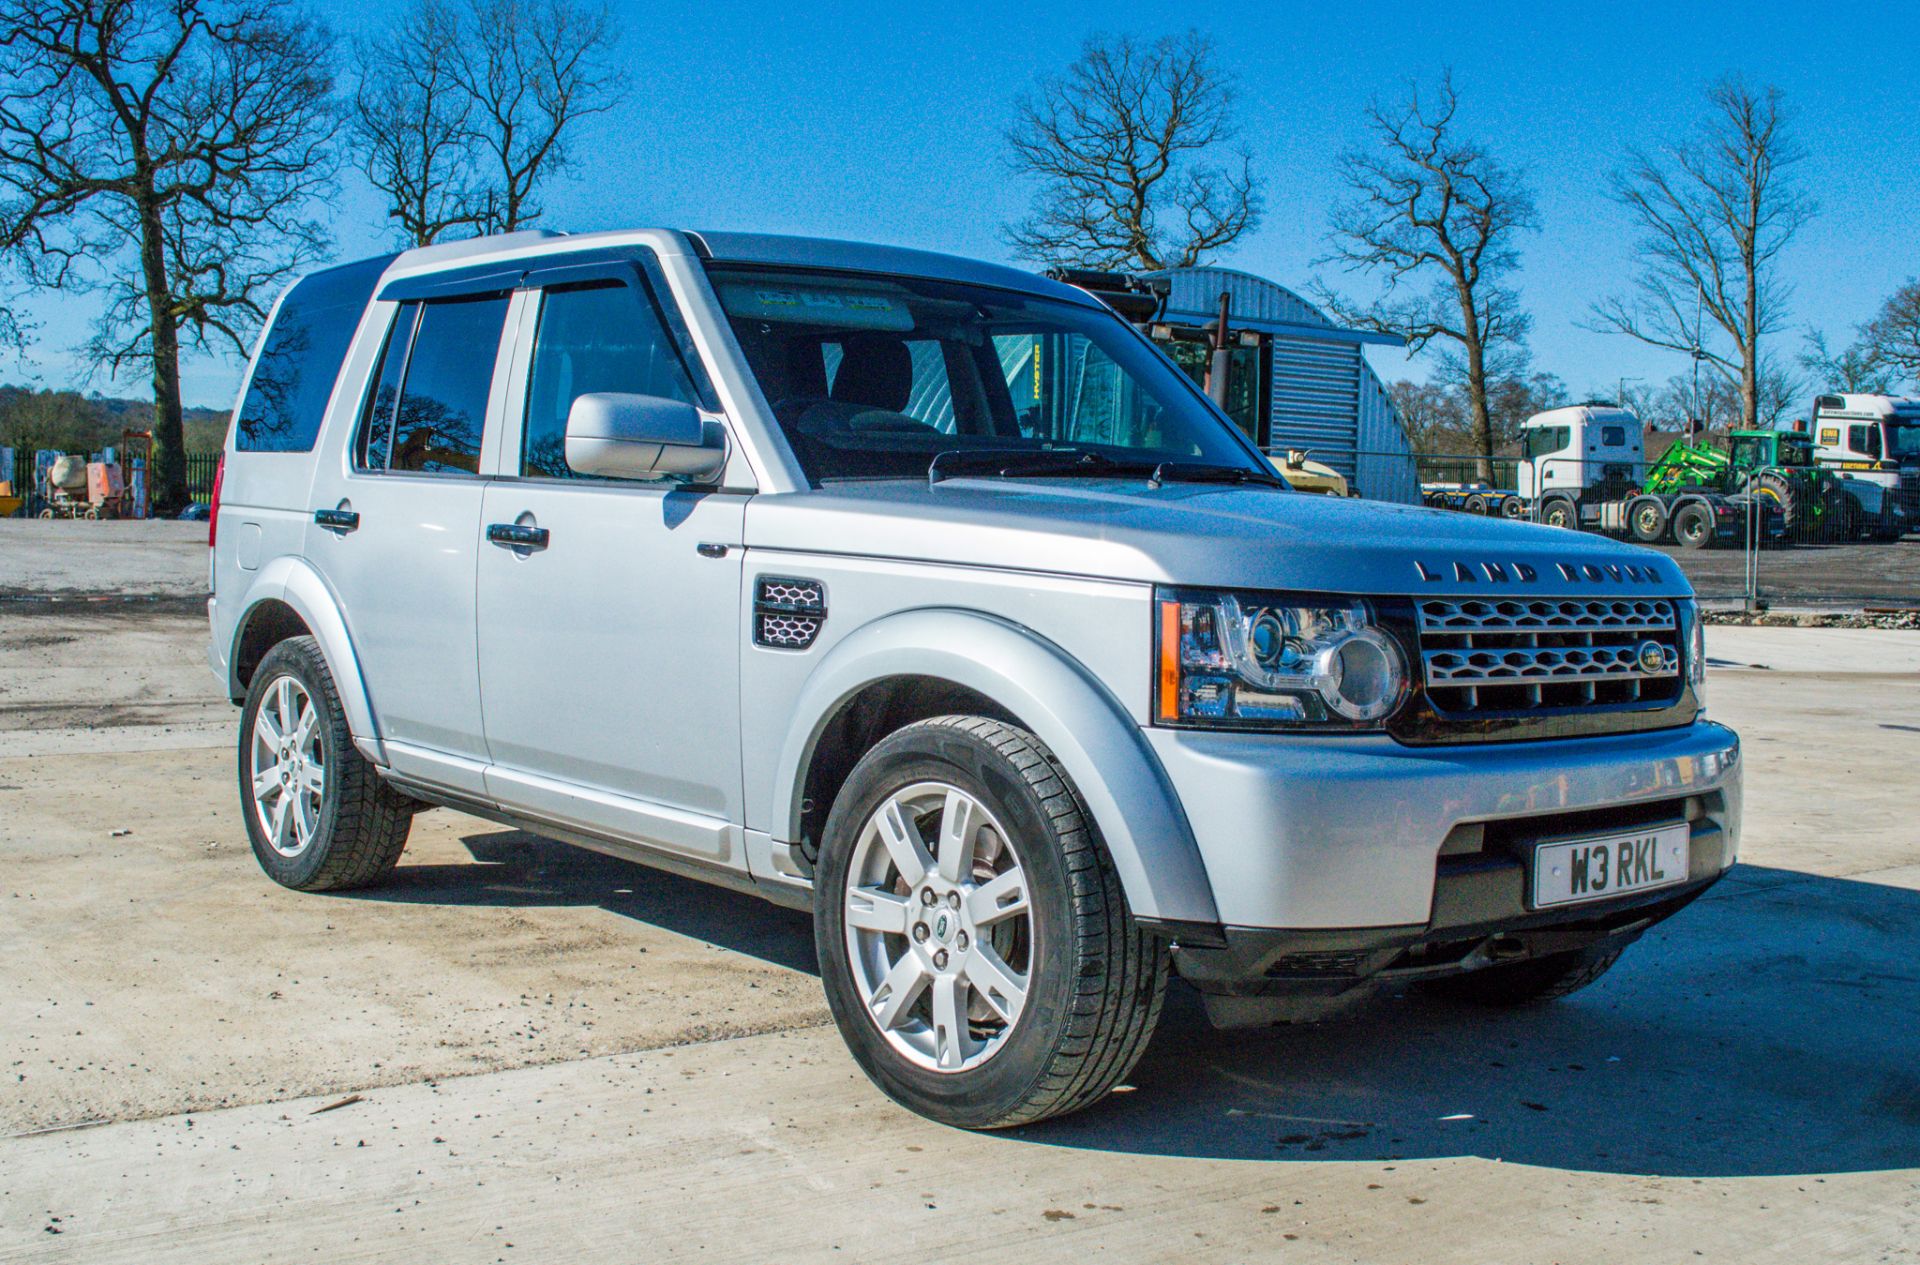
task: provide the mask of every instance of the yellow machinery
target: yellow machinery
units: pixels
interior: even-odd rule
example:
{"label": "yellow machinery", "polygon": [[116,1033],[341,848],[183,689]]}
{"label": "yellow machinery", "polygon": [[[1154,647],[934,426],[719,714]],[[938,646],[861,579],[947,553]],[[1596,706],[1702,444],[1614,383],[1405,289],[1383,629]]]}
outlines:
{"label": "yellow machinery", "polygon": [[1292,487],[1298,491],[1344,497],[1351,495],[1348,480],[1325,464],[1309,460],[1306,450],[1290,449],[1283,456],[1269,458],[1278,472]]}

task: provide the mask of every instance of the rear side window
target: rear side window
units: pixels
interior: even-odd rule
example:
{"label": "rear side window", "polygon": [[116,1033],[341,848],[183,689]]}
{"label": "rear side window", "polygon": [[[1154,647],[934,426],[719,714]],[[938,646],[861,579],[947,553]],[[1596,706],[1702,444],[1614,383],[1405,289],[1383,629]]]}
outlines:
{"label": "rear side window", "polygon": [[236,419],[235,447],[242,452],[306,452],[313,448],[332,392],[356,328],[378,281],[393,257],[383,256],[311,274],[296,283],[283,299],[266,337]]}
{"label": "rear side window", "polygon": [[1626,443],[1625,428],[1621,426],[1603,426],[1601,433],[1601,444],[1610,447],[1623,447]]}
{"label": "rear side window", "polygon": [[641,394],[700,404],[677,349],[648,298],[629,285],[613,282],[546,290],[541,307],[530,374],[521,469],[528,476],[563,478],[575,476],[565,460],[565,426],[572,403],[579,395],[602,392]]}
{"label": "rear side window", "polygon": [[436,474],[477,474],[489,393],[508,302],[506,294],[401,305],[387,341],[356,445],[357,464],[362,468]]}

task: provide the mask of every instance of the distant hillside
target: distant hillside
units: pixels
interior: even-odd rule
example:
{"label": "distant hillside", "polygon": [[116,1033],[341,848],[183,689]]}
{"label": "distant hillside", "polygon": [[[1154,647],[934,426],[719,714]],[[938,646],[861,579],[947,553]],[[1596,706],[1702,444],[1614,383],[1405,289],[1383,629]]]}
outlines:
{"label": "distant hillside", "polygon": [[[48,449],[76,452],[94,452],[106,446],[121,444],[123,431],[151,429],[154,405],[148,400],[43,390],[14,385],[0,385],[0,446],[27,450]],[[225,411],[190,407],[184,411],[185,447],[188,452],[217,450],[224,440],[228,417]]]}

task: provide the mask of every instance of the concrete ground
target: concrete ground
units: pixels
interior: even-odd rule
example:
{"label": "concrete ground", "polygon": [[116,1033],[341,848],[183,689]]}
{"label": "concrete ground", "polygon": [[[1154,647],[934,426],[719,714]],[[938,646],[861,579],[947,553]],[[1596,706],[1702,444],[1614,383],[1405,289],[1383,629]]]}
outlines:
{"label": "concrete ground", "polygon": [[[1806,544],[1760,550],[1757,556],[1758,591],[1761,598],[1777,604],[1829,608],[1890,607],[1920,607],[1920,535],[1910,535],[1900,541],[1839,544]],[[1746,590],[1746,554],[1740,549],[1685,550],[1663,545],[1659,548],[1681,566],[1703,600],[1718,603],[1742,600]]]}
{"label": "concrete ground", "polygon": [[202,666],[203,622],[162,604],[0,603],[0,1261],[404,1261],[952,1258],[1011,1248],[1027,1259],[1499,1262],[1910,1261],[1920,1257],[1920,859],[1911,768],[1920,752],[1920,633],[1711,628],[1711,711],[1744,733],[1749,793],[1743,864],[1705,899],[1652,933],[1594,988],[1539,1012],[1491,1015],[1393,995],[1348,1022],[1253,1033],[1213,1033],[1183,991],[1125,1092],[1076,1118],[996,1136],[955,1133],[896,1109],[861,1077],[825,1016],[804,917],[443,811],[421,816],[393,885],[333,898],[285,893],[257,872],[238,817],[230,742],[236,717]]}

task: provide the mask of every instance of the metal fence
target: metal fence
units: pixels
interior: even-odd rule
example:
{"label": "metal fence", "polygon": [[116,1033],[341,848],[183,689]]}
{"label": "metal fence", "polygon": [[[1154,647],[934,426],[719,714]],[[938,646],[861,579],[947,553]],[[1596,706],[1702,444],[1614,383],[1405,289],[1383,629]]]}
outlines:
{"label": "metal fence", "polygon": [[196,453],[190,452],[185,455],[187,488],[190,500],[203,504],[210,503],[215,479],[221,454],[217,451]]}

